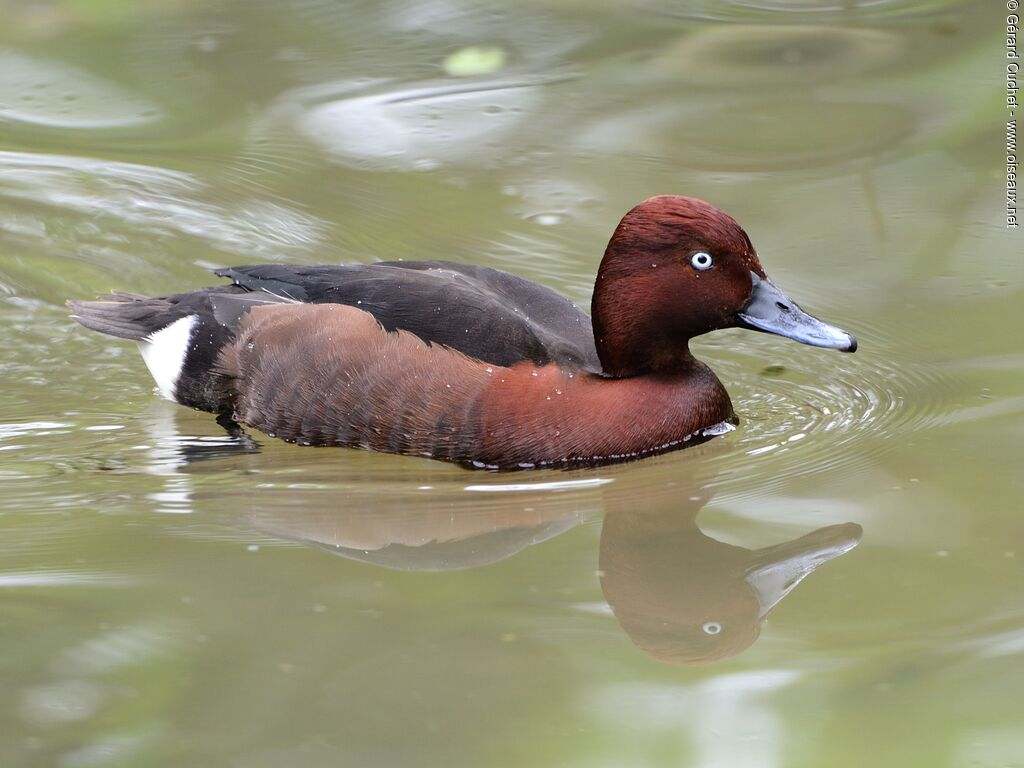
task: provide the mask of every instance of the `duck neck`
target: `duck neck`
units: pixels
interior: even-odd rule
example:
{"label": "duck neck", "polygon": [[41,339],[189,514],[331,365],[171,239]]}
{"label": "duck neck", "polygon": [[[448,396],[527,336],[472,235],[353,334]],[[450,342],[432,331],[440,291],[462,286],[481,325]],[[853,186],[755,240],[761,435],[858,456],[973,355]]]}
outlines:
{"label": "duck neck", "polygon": [[664,321],[664,313],[660,312],[659,302],[663,301],[663,286],[655,280],[653,275],[649,278],[635,276],[628,280],[618,280],[604,268],[603,263],[596,280],[591,309],[596,349],[602,365],[602,372],[609,377],[622,378],[648,374],[686,375],[700,365],[689,350],[689,338]]}

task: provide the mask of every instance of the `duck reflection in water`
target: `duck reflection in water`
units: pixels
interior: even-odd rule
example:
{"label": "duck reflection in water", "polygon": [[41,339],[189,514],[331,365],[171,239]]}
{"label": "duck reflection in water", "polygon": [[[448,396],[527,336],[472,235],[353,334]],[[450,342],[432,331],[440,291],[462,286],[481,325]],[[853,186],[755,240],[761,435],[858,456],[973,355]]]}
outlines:
{"label": "duck reflection in water", "polygon": [[689,501],[683,509],[665,509],[658,511],[611,511],[604,517],[600,549],[600,578],[604,596],[622,627],[638,647],[660,661],[678,664],[707,664],[739,654],[754,643],[769,612],[805,577],[819,566],[857,546],[863,529],[854,522],[824,527],[788,542],[753,550],[721,542],[702,532],[695,519],[704,501]]}
{"label": "duck reflection in water", "polygon": [[[305,467],[301,492],[295,492],[294,474],[287,471],[288,483],[262,482],[260,492],[247,499],[247,524],[274,537],[321,548],[339,556],[397,570],[421,572],[461,570],[494,564],[561,534],[603,511],[598,570],[603,595],[619,624],[637,647],[661,662],[692,665],[708,664],[740,654],[755,642],[768,615],[808,574],[858,545],[863,529],[853,522],[826,526],[789,541],[753,550],[725,543],[705,533],[696,522],[714,481],[702,460],[717,449],[700,446],[666,489],[663,463],[679,459],[654,460],[643,467],[623,468],[598,476],[586,472],[572,479],[556,473],[543,480],[508,484],[493,482],[465,485],[462,473],[421,476],[403,459],[351,453],[341,466],[324,453],[324,464]],[[278,461],[247,439],[181,436],[174,413],[161,403],[150,430],[157,438],[150,471],[167,479],[163,497],[173,496],[190,511],[196,501],[228,509],[237,505],[223,498],[195,498],[191,477],[213,468],[222,473],[230,465],[272,481]],[[637,498],[670,499],[643,507]],[[219,493],[215,483],[203,495]]]}
{"label": "duck reflection in water", "polygon": [[[462,493],[460,499],[434,505],[421,494],[416,503],[406,494],[389,501],[378,497],[369,507],[341,509],[324,506],[317,509],[261,505],[250,521],[258,528],[277,537],[321,547],[342,557],[407,571],[439,571],[478,567],[507,559],[527,547],[563,533],[602,507],[606,510],[600,539],[599,576],[604,596],[619,623],[637,647],[660,661],[678,664],[705,664],[735,656],[754,643],[769,612],[804,578],[821,565],[857,546],[863,529],[853,522],[824,527],[788,542],[753,550],[724,543],[704,533],[695,520],[706,499],[692,493],[654,510],[637,510],[635,488],[625,495],[617,482],[598,488],[598,479],[524,485],[503,493]],[[500,490],[500,486],[470,486],[467,490]]]}

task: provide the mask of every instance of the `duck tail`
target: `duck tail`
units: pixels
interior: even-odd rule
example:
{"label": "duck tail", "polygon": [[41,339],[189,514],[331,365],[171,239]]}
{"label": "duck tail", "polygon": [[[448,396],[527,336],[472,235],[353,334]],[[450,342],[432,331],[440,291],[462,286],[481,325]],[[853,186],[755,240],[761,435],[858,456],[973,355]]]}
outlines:
{"label": "duck tail", "polygon": [[288,298],[262,293],[250,294],[236,286],[223,286],[163,297],[148,297],[122,292],[106,294],[93,301],[67,301],[73,319],[84,327],[108,335],[138,342],[141,354],[161,393],[167,399],[199,409],[226,414],[233,409],[230,382],[220,369],[220,357],[235,340],[243,317],[255,306],[291,302]]}
{"label": "duck tail", "polygon": [[166,298],[151,298],[129,293],[115,292],[100,296],[96,301],[84,301],[70,300],[66,303],[72,313],[71,317],[82,326],[101,333],[129,340],[141,341],[177,319],[172,312],[174,304]]}
{"label": "duck tail", "polygon": [[218,413],[230,410],[230,398],[224,378],[213,370],[218,353],[234,339],[235,330],[219,323],[215,317],[209,290],[165,297],[149,297],[119,292],[102,295],[95,301],[67,301],[73,319],[84,327],[108,335],[137,342],[144,361],[163,397],[181,404]]}

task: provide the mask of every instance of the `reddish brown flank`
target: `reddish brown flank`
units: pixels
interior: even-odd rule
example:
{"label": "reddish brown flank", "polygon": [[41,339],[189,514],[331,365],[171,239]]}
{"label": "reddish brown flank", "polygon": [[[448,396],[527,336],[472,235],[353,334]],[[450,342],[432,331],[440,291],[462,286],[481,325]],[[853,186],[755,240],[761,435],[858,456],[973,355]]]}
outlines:
{"label": "reddish brown flank", "polygon": [[224,351],[220,367],[237,395],[236,419],[276,437],[303,444],[363,447],[383,452],[409,454],[505,469],[580,465],[636,458],[705,439],[700,429],[732,417],[732,407],[726,392],[711,370],[696,361],[684,377],[654,376],[615,380],[588,373],[522,363],[508,368],[484,364],[443,346],[429,346],[408,332],[386,333],[369,313],[347,306],[278,304],[255,308],[247,314],[237,340]]}

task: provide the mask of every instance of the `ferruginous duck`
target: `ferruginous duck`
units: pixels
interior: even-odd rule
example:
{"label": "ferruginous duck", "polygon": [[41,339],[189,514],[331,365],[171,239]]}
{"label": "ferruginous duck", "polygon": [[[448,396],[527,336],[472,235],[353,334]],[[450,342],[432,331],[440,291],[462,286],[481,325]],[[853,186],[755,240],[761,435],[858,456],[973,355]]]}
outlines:
{"label": "ferruginous duck", "polygon": [[495,469],[586,466],[631,460],[692,445],[728,430],[736,420],[728,393],[710,368],[690,354],[689,339],[715,330],[739,326],[776,334],[810,345],[853,352],[856,338],[805,313],[769,280],[747,235],[731,216],[702,200],[678,196],[656,196],[629,210],[612,235],[597,273],[590,316],[553,290],[496,269],[438,261],[414,261],[338,266],[254,265],[217,270],[233,284],[155,298],[115,292],[96,301],[69,301],[75,320],[92,330],[136,341],[162,395],[181,404],[217,413],[222,424],[245,424],[270,436],[305,445],[358,447],[456,462],[469,467]]}

